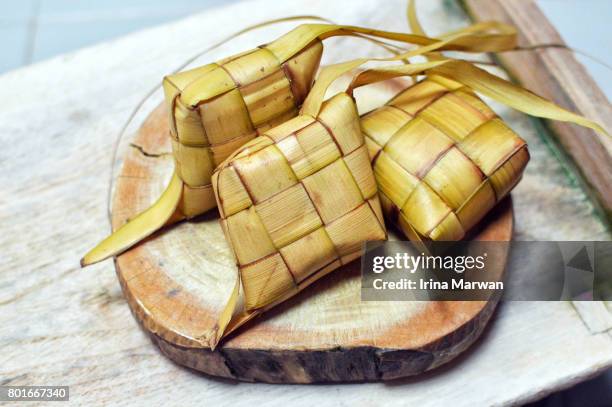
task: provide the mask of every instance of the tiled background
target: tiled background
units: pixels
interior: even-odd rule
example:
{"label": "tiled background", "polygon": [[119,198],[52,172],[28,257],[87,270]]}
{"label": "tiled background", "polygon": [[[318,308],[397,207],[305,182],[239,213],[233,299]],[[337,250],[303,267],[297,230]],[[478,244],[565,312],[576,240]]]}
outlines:
{"label": "tiled background", "polygon": [[[113,39],[136,30],[163,23],[214,7],[232,2],[249,0],[138,0],[0,0],[2,11],[0,15],[0,47],[3,55],[0,61],[0,73],[14,69],[92,44]],[[600,63],[578,54],[578,56],[612,101],[612,26],[608,21],[612,16],[612,0],[538,0],[541,7],[553,24],[557,27],[568,44],[596,58]],[[579,385],[568,391],[557,393],[537,403],[538,407],[583,406],[609,406],[612,402],[612,372]]]}
{"label": "tiled background", "polygon": [[0,61],[0,72],[2,72],[102,41],[110,40],[133,31],[177,19],[212,7],[216,7],[238,0],[58,0],[0,0],[2,7],[0,14],[0,46],[3,51],[3,57]]}
{"label": "tiled background", "polygon": [[[0,0],[2,11],[0,15],[0,45],[3,55],[0,61],[0,73],[102,41],[109,40],[139,29],[177,19],[191,14],[232,2],[248,0],[37,0]],[[612,0],[537,0],[549,18],[559,29],[569,45],[590,54],[610,66],[605,66],[581,55],[577,56],[587,67],[593,76],[598,79],[608,98],[612,99],[612,35],[612,27],[607,21],[612,15]]]}

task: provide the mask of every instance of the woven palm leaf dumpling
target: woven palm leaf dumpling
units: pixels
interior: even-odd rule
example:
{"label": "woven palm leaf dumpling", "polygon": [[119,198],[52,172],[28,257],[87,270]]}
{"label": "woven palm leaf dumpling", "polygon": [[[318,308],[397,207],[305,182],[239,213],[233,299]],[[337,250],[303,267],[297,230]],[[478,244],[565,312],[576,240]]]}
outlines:
{"label": "woven palm leaf dumpling", "polygon": [[[316,40],[292,58],[282,63],[265,46],[209,65],[165,77],[163,83],[169,115],[170,131],[175,162],[175,171],[184,184],[183,197],[179,210],[187,219],[202,213],[216,206],[210,181],[213,169],[237,148],[256,136],[260,132],[295,116],[310,88],[322,54],[323,47],[321,41]],[[215,92],[210,92],[211,83],[216,83]]]}
{"label": "woven palm leaf dumpling", "polygon": [[[524,113],[537,117],[570,122],[592,129],[603,135],[610,136],[600,125],[565,109],[526,90],[463,61],[455,61],[438,52],[426,54],[428,60],[440,62],[438,66],[429,70],[423,80],[400,92],[383,106],[363,116],[361,122],[378,186],[383,211],[387,220],[399,228],[412,241],[430,240],[453,241],[461,239],[502,199],[517,185],[530,158],[527,143],[514,132],[476,95],[475,90]],[[393,67],[366,71],[357,75],[348,89],[374,81],[412,73],[410,68]],[[426,35],[418,19],[415,1],[410,0],[407,14],[410,27],[415,34]]]}
{"label": "woven palm leaf dumpling", "polygon": [[459,240],[487,214],[518,182],[529,159],[527,144],[517,135],[470,89],[456,82],[432,74],[424,80],[401,92],[384,106],[363,116],[361,123],[379,187],[379,195],[386,218],[412,240]]}
{"label": "woven palm leaf dumpling", "polygon": [[397,225],[410,240],[438,240],[453,241],[461,239],[518,183],[529,158],[527,143],[516,134],[477,96],[476,92],[532,116],[574,123],[594,130],[602,135],[610,136],[600,125],[467,62],[438,55],[427,63],[373,68],[357,73],[347,90],[350,94],[355,88],[382,80],[409,75],[424,75],[425,79],[400,92],[383,106],[363,116],[361,122],[379,189],[382,208],[388,221]]}
{"label": "woven palm leaf dumpling", "polygon": [[386,233],[375,182],[354,102],[347,94],[341,93],[324,103],[317,117],[301,115],[265,132],[242,147],[214,172],[213,185],[221,216],[221,225],[237,262],[245,300],[245,313],[233,323],[233,328],[262,311],[288,298],[324,275],[361,256],[363,241],[386,240]]}

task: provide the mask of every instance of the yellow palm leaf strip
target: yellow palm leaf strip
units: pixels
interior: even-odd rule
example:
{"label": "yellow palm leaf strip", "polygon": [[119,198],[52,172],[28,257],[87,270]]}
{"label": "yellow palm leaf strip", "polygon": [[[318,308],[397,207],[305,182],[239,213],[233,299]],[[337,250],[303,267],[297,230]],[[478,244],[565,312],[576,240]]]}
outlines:
{"label": "yellow palm leaf strip", "polygon": [[[480,47],[484,47],[483,43],[489,48],[489,52],[500,52],[514,49],[517,47],[518,35],[516,28],[514,26],[495,21],[488,22],[480,22],[461,29],[447,32],[439,36],[440,40],[446,38],[460,34],[477,34],[477,37],[467,37],[467,41],[478,41]],[[418,18],[416,10],[416,0],[410,0],[408,4],[407,13],[407,17],[411,31],[417,35],[427,36]],[[441,53],[432,53],[433,56],[440,57]],[[497,33],[490,33],[494,31]]]}
{"label": "yellow palm leaf strip", "polygon": [[438,66],[432,72],[464,84],[475,91],[522,112],[533,116],[565,122],[571,122],[591,129],[603,135],[610,135],[600,125],[577,114],[562,108],[555,104],[523,88],[464,61],[451,61],[451,63]]}
{"label": "yellow palm leaf strip", "polygon": [[[408,20],[410,28],[414,33],[421,35],[426,35],[426,34],[420,23],[416,10],[416,0],[410,0],[408,4],[407,15]],[[444,56],[438,52],[433,52],[427,55],[428,59],[440,59]],[[513,41],[516,46],[516,32],[514,32]]]}
{"label": "yellow palm leaf strip", "polygon": [[[318,78],[301,108],[300,112],[305,115],[316,116],[321,108],[326,91],[329,87],[337,78],[367,62],[374,61],[393,61],[406,60],[412,57],[425,54],[435,50],[442,49],[463,40],[467,34],[458,34],[456,35],[409,51],[389,58],[361,58],[325,67],[320,73]],[[361,86],[358,81],[367,81],[363,84],[384,80],[381,75],[385,75],[384,70],[371,71],[367,70],[356,77],[350,85],[347,92],[352,95],[352,90],[356,87]],[[421,74],[434,67],[447,63],[444,61],[440,62],[435,61],[418,64],[411,64],[403,66],[405,75],[414,75]],[[388,80],[398,75],[390,71]],[[375,77],[369,77],[371,72]]]}
{"label": "yellow palm leaf strip", "polygon": [[232,317],[238,304],[240,289],[240,275],[238,271],[236,271],[234,286],[226,304],[219,317],[216,325],[214,329],[214,336],[211,338],[198,338],[203,344],[209,346],[214,351],[224,334],[227,334],[232,331],[227,331],[229,323],[232,322]]}
{"label": "yellow palm leaf strip", "polygon": [[416,4],[415,0],[410,0],[408,4],[407,14],[407,18],[409,23],[410,28],[415,34],[425,35],[425,32],[420,23],[416,10]]}
{"label": "yellow palm leaf strip", "polygon": [[124,225],[96,246],[81,259],[81,266],[89,265],[118,254],[129,248],[134,244],[153,233],[166,224],[166,223],[173,215],[181,199],[183,184],[179,177],[174,173],[167,188],[157,201],[152,206]]}
{"label": "yellow palm leaf strip", "polygon": [[[573,123],[592,129],[601,134],[610,136],[600,125],[577,114],[562,108],[558,105],[504,79],[491,74],[465,61],[447,59],[435,61],[435,66],[427,69],[426,75],[438,75],[460,83],[475,91],[522,112],[537,117]],[[348,89],[351,89],[378,81],[408,75],[414,75],[414,67],[409,65],[392,66],[369,69],[357,74]]]}
{"label": "yellow palm leaf strip", "polygon": [[[482,32],[480,40],[491,44],[491,51],[499,52],[514,49],[518,46],[517,42],[518,40],[517,29],[513,26],[499,23],[500,22],[480,22],[456,31],[451,31],[441,35],[440,38],[447,38],[459,34],[467,34],[477,32]],[[408,4],[407,16],[410,28],[414,33],[425,36],[427,35],[419,21],[416,9],[416,0],[410,0]],[[440,60],[445,59],[444,55],[440,52],[432,52],[425,55],[428,60]],[[490,36],[486,34],[492,29],[500,33]]]}
{"label": "yellow palm leaf strip", "polygon": [[[336,36],[357,36],[364,35],[422,46],[429,45],[440,41],[440,39],[428,37],[424,35],[400,33],[348,25],[318,24],[303,24],[276,40],[268,44],[266,48],[273,52],[279,60],[284,61],[291,57],[298,50],[303,48],[316,39],[322,40]],[[448,44],[441,49],[468,52],[490,52],[514,49],[516,45],[516,35],[514,27],[501,23],[492,23],[487,26],[478,26],[468,29],[461,34],[461,40]],[[501,31],[497,34],[487,31]],[[447,37],[453,37],[456,35],[452,34]]]}

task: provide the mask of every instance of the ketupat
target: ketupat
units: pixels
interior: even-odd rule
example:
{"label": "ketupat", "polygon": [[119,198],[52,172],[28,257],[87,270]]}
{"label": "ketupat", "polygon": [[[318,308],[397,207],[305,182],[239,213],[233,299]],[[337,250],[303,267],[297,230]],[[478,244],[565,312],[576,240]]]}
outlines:
{"label": "ketupat", "polygon": [[359,125],[359,117],[352,99],[342,92],[326,102],[316,117],[301,115],[265,132],[253,142],[242,147],[213,174],[213,184],[221,215],[222,228],[236,256],[242,278],[247,310],[260,308],[277,300],[277,294],[296,289],[316,273],[334,269],[360,256],[362,242],[369,240],[384,240],[386,234],[370,160]]}
{"label": "ketupat", "polygon": [[184,184],[183,199],[178,210],[184,217],[189,218],[205,212],[216,205],[210,181],[213,170],[231,153],[261,132],[295,116],[310,88],[319,65],[323,49],[321,41],[316,40],[296,55],[281,64],[273,53],[264,47],[202,67],[165,77],[163,83],[169,115],[170,131],[175,161],[175,171]]}
{"label": "ketupat", "polygon": [[[437,57],[429,63],[436,65],[427,69],[426,79],[401,92],[382,107],[364,116],[361,121],[381,196],[381,203],[387,219],[398,226],[410,240],[459,240],[480,220],[517,184],[529,159],[526,143],[509,128],[474,92],[478,92],[525,113],[538,117],[571,122],[590,128],[602,134],[608,135],[599,125],[564,109],[530,92],[464,61],[453,60]],[[367,70],[357,74],[349,88],[349,93],[356,87],[393,77],[414,74],[415,64]]]}
{"label": "ketupat", "polygon": [[379,188],[380,199],[386,219],[399,227],[410,240],[459,240],[489,212],[518,182],[529,159],[527,144],[517,135],[481,100],[468,88],[456,82],[433,75],[400,93],[384,106],[364,116],[361,121]]}
{"label": "ketupat", "polygon": [[[221,216],[222,228],[236,259],[239,274],[234,292],[221,318],[216,336],[208,340],[213,349],[224,334],[225,326],[231,322],[230,331],[264,311],[292,296],[326,274],[362,255],[362,244],[366,241],[386,240],[386,231],[369,156],[360,127],[358,114],[353,99],[345,93],[340,93],[323,104],[319,112],[313,116],[302,114],[266,132],[242,147],[217,169],[213,175],[213,186]],[[244,311],[230,321],[238,295],[238,286],[242,287],[244,295]]]}
{"label": "ketupat", "polygon": [[176,169],[169,187],[155,204],[112,234],[84,256],[81,262],[83,266],[97,262],[126,250],[168,223],[200,214],[215,206],[209,179],[215,166],[241,144],[265,129],[296,115],[297,108],[310,88],[322,51],[321,40],[332,36],[347,35],[367,35],[427,46],[438,44],[435,48],[476,52],[511,49],[515,46],[516,34],[512,27],[502,24],[469,27],[466,35],[455,35],[451,41],[441,41],[424,36],[389,32],[350,26],[322,24],[309,24],[300,26],[273,42],[248,52],[208,65],[168,77],[163,81],[169,111],[172,140]]}
{"label": "ketupat", "polygon": [[[363,116],[361,122],[379,189],[380,199],[386,219],[397,226],[410,240],[459,240],[489,212],[518,183],[529,160],[529,154],[526,142],[510,129],[472,90],[475,90],[528,114],[558,120],[571,121],[605,134],[604,130],[596,124],[565,110],[531,93],[464,62],[448,60],[440,53],[434,52],[427,55],[429,59],[441,63],[429,71],[427,78],[401,92],[380,108]],[[393,68],[365,71],[356,76],[350,88],[395,76],[412,74],[410,68]],[[408,21],[413,32],[426,36],[416,14],[415,1],[410,0],[408,10]]]}

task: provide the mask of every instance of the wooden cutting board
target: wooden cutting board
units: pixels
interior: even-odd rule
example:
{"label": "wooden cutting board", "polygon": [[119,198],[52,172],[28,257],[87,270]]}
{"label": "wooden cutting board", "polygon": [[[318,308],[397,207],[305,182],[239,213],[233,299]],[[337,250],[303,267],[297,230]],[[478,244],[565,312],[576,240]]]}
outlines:
{"label": "wooden cutting board", "polygon": [[[213,210],[197,219],[168,227],[116,259],[116,271],[125,296],[134,315],[164,354],[177,363],[211,375],[239,380],[281,383],[299,383],[385,380],[419,374],[448,362],[472,345],[483,331],[497,304],[497,300],[464,302],[361,302],[360,297],[360,263],[354,262],[328,275],[300,294],[247,324],[231,335],[213,352],[197,340],[215,327],[216,319],[232,290],[236,265],[219,226],[217,211]],[[165,108],[159,105],[149,116],[131,142],[116,183],[111,222],[115,229],[146,208],[159,197],[170,177],[173,166]],[[511,239],[513,224],[512,202],[508,197],[482,223],[472,237],[478,240],[506,241]],[[364,89],[357,95],[362,113],[380,104],[404,85],[399,80]],[[506,261],[487,271],[501,278]]]}

